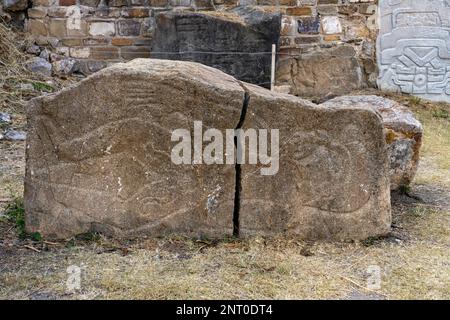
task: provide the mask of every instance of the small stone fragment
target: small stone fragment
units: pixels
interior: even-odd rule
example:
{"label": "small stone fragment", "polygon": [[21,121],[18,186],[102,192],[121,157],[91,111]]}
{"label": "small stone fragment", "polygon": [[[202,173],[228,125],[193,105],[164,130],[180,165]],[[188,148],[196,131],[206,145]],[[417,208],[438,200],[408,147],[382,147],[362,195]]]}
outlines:
{"label": "small stone fragment", "polygon": [[[238,80],[218,70],[197,63],[154,59],[136,59],[128,63],[113,65],[58,93],[33,99],[27,109],[28,133],[25,186],[26,227],[28,232],[38,232],[47,237],[65,238],[88,232],[98,232],[117,237],[161,236],[173,233],[190,236],[224,237],[240,231],[241,236],[288,234],[307,239],[362,239],[386,234],[390,231],[389,165],[381,116],[368,107],[324,107],[293,96],[273,92]],[[260,162],[233,163],[235,146],[233,136],[237,127],[259,135],[258,141],[270,140],[267,147],[258,146]],[[231,139],[222,140],[228,160],[218,146],[213,152],[220,162],[196,162],[189,151],[194,143],[194,154],[205,154],[207,145],[198,146],[195,125],[199,121],[203,128],[216,129],[225,139],[231,131]],[[188,136],[186,149],[181,150],[186,159],[173,161],[174,147],[181,141],[172,134],[179,129]],[[255,155],[254,143],[247,159]]]}
{"label": "small stone fragment", "polygon": [[4,133],[3,138],[5,140],[18,141],[22,141],[26,140],[26,133],[22,131],[18,131],[10,129],[11,130],[8,130]]}
{"label": "small stone fragment", "polygon": [[26,62],[26,66],[30,71],[34,73],[39,74],[46,76],[51,76],[52,72],[52,66],[48,61],[44,59],[39,57],[36,57],[31,59]]}
{"label": "small stone fragment", "polygon": [[34,91],[34,88],[32,84],[30,83],[21,83],[16,87],[22,91]]}
{"label": "small stone fragment", "polygon": [[37,45],[33,45],[29,46],[26,50],[26,52],[30,54],[39,55],[41,51],[40,47]]}

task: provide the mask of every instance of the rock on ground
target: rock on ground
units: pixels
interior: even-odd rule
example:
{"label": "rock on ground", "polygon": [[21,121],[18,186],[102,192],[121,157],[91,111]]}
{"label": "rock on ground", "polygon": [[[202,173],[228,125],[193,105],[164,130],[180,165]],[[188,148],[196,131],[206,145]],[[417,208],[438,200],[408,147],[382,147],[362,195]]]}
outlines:
{"label": "rock on ground", "polygon": [[363,239],[370,236],[386,234],[389,230],[391,221],[388,162],[383,135],[383,128],[380,116],[367,107],[349,105],[344,108],[318,106],[290,95],[276,94],[256,86],[245,85],[251,96],[243,128],[278,128],[280,137],[279,152],[279,172],[273,176],[264,176],[251,165],[242,165],[242,190],[240,206],[240,230],[243,235],[267,234],[271,235],[283,233],[291,234],[307,239]]}
{"label": "rock on ground", "polygon": [[392,100],[373,95],[368,96],[344,96],[329,101],[325,105],[347,107],[352,106],[372,108],[381,114],[383,121],[388,148],[390,163],[390,173],[391,189],[395,190],[403,186],[407,186],[411,184],[417,171],[419,162],[420,150],[422,143],[423,129],[421,123],[416,119],[411,111],[406,107]]}
{"label": "rock on ground", "polygon": [[26,52],[30,54],[37,55],[39,55],[41,52],[41,50],[39,46],[34,44],[32,45],[31,45],[26,48]]}
{"label": "rock on ground", "polygon": [[33,57],[35,58],[32,58],[26,62],[26,66],[31,72],[39,74],[46,76],[51,76],[52,72],[52,64],[50,63],[46,60],[42,58],[38,57]]}
{"label": "rock on ground", "polygon": [[[357,239],[388,233],[390,226],[390,211],[388,161],[381,117],[368,107],[325,108],[295,97],[276,93],[239,81],[215,69],[195,63],[163,60],[138,59],[126,64],[118,64],[103,70],[73,86],[58,93],[33,100],[27,111],[29,125],[25,187],[26,229],[30,232],[41,232],[44,236],[63,238],[86,232],[97,231],[118,237],[159,236],[172,233],[194,236],[224,237],[239,227],[243,236],[252,234],[269,235],[280,233],[294,234],[307,239]],[[193,121],[202,121],[205,128],[232,129],[242,125],[246,128],[263,129],[280,129],[280,157],[278,174],[261,177],[259,165],[212,164],[176,165],[171,162],[171,150],[178,142],[170,141],[174,129],[193,131]]]}
{"label": "rock on ground", "polygon": [[267,87],[270,85],[271,51],[272,44],[277,44],[280,32],[281,18],[279,13],[265,12],[258,8],[240,7],[231,11],[217,12],[196,12],[178,11],[164,12],[157,15],[155,33],[153,40],[152,57],[166,59],[194,61],[219,69],[243,81],[262,85]]}
{"label": "rock on ground", "polygon": [[290,94],[306,98],[320,100],[331,97],[339,96],[364,87],[363,71],[361,65],[358,60],[356,50],[351,46],[345,45],[334,48],[326,48],[321,50],[303,54],[298,57],[281,57],[277,67],[276,83],[281,86],[290,86]]}
{"label": "rock on ground", "polygon": [[3,0],[3,8],[8,11],[21,11],[26,9],[28,5],[28,0]]}

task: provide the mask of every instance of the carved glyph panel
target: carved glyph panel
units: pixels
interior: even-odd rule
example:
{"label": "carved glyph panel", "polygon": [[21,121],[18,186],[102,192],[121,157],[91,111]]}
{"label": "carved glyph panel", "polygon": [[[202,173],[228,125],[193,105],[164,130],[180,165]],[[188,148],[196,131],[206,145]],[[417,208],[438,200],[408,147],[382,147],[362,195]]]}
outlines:
{"label": "carved glyph panel", "polygon": [[380,31],[378,39],[378,63],[380,72],[378,82],[380,89],[387,91],[394,91],[407,93],[431,100],[450,102],[450,0],[380,0],[379,4],[380,20]]}

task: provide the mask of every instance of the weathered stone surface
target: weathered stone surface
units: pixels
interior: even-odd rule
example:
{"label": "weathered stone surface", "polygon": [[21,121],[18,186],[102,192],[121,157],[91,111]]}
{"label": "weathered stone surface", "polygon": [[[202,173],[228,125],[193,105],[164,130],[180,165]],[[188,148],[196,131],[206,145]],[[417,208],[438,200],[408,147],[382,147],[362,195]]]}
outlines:
{"label": "weathered stone surface", "polygon": [[413,114],[407,107],[403,106],[396,102],[382,97],[371,95],[373,96],[353,96],[339,97],[329,101],[325,104],[334,107],[348,107],[352,106],[359,107],[369,107],[380,113],[383,119],[383,123],[385,130],[386,140],[388,147],[390,163],[390,173],[391,189],[394,190],[400,187],[409,185],[413,180],[418,168],[419,160],[419,154],[422,143],[423,129],[421,123],[415,119]]}
{"label": "weathered stone surface", "polygon": [[10,114],[4,112],[0,112],[0,123],[9,123],[11,122],[11,118]]}
{"label": "weathered stone surface", "polygon": [[35,90],[33,85],[30,83],[22,83],[17,86],[19,90],[24,91],[33,91]]}
{"label": "weathered stone surface", "polygon": [[90,25],[89,34],[93,36],[111,36],[115,35],[115,26],[113,22],[95,22]]}
{"label": "weathered stone surface", "polygon": [[245,92],[235,79],[219,71],[199,64],[173,61],[137,59],[127,64],[118,64],[104,70],[57,94],[33,100],[27,111],[28,122],[27,161],[25,184],[26,229],[31,232],[40,231],[43,235],[62,238],[85,232],[96,231],[120,237],[131,237],[143,234],[154,236],[175,232],[188,235],[222,236],[231,234],[233,228],[232,215],[234,203],[235,183],[234,165],[176,165],[171,162],[171,132],[177,128],[192,129],[193,120],[203,121],[204,127],[223,129],[235,127],[239,120]]}
{"label": "weathered stone surface", "polygon": [[304,100],[287,95],[273,93],[251,85],[245,85],[251,96],[243,128],[278,128],[280,132],[279,171],[275,176],[263,176],[254,166],[242,165],[242,189],[240,207],[240,231],[242,235],[267,234],[293,234],[306,239],[360,239],[389,232],[391,223],[388,160],[380,116],[368,107],[349,106],[345,108],[338,108],[318,106]]}
{"label": "weathered stone surface", "polygon": [[[241,80],[266,86],[270,85],[271,46],[278,43],[281,24],[281,15],[277,13],[267,13],[259,9],[247,7],[240,7],[231,11],[221,12],[208,12],[196,13],[184,11],[159,13],[156,18],[156,27],[153,42],[152,57],[168,59],[194,61],[217,68]],[[242,52],[245,54],[234,54],[234,52]],[[160,52],[171,52],[166,54]]]}
{"label": "weathered stone surface", "polygon": [[8,11],[19,11],[24,10],[27,8],[28,2],[27,0],[3,0],[3,8]]}
{"label": "weathered stone surface", "polygon": [[36,57],[31,59],[26,62],[26,67],[32,72],[40,74],[46,76],[51,76],[52,69],[52,65],[46,60],[42,58],[38,57]]}
{"label": "weathered stone surface", "polygon": [[34,45],[34,44],[26,48],[26,52],[30,54],[39,55],[41,51],[40,47],[38,45]]}
{"label": "weathered stone surface", "polygon": [[357,58],[355,50],[352,46],[345,45],[304,54],[297,57],[286,58],[279,62],[276,75],[277,77],[276,81],[277,85],[291,85],[291,94],[306,98],[321,98],[337,96],[351,92],[364,86],[362,68]]}
{"label": "weathered stone surface", "polygon": [[430,100],[450,102],[450,40],[450,22],[448,18],[450,14],[450,1],[426,1],[404,0],[400,1],[380,0],[379,4],[380,16],[380,28],[378,40],[378,63],[380,71],[378,82],[380,89],[388,91],[399,91],[419,96]]}
{"label": "weathered stone surface", "polygon": [[[158,236],[173,233],[195,236],[204,235],[215,237],[229,235],[239,227],[242,235],[294,234],[306,239],[358,239],[388,233],[390,225],[390,203],[388,161],[381,117],[369,107],[323,107],[289,95],[274,93],[260,87],[241,82],[217,70],[196,63],[162,60],[138,59],[128,63],[110,67],[57,94],[33,100],[27,111],[29,128],[25,188],[26,227],[29,232],[41,232],[44,236],[67,237],[83,232],[96,231],[120,237],[132,237],[142,235]],[[260,172],[261,166],[252,164],[176,165],[171,162],[171,134],[174,129],[186,129],[191,131],[195,120],[202,121],[204,127],[224,130],[238,127],[258,129],[280,129],[279,171],[274,175],[263,176]]]}

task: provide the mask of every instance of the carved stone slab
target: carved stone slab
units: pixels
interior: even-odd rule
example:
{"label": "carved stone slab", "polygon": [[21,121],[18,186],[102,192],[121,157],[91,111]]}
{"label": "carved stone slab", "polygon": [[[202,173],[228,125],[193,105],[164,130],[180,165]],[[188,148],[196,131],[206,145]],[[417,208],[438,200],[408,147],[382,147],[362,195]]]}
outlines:
{"label": "carved stone slab", "polygon": [[177,165],[171,162],[171,151],[174,144],[171,140],[171,131],[181,128],[192,130],[193,121],[202,121],[204,127],[221,129],[234,128],[239,121],[244,98],[244,91],[235,79],[215,69],[191,62],[137,59],[127,64],[119,64],[104,70],[57,94],[33,100],[27,111],[28,122],[27,161],[25,184],[26,227],[29,232],[41,232],[44,236],[62,238],[88,232],[100,232],[117,237],[132,237],[142,235],[158,236],[174,232],[194,236],[223,236],[232,234],[235,185],[235,165]]}
{"label": "carved stone slab", "polygon": [[273,176],[263,176],[255,166],[243,165],[241,176],[242,193],[240,198],[240,231],[242,235],[269,234],[267,235],[290,234],[306,239],[362,239],[375,235],[382,235],[389,232],[391,220],[390,206],[389,169],[381,117],[369,107],[348,105],[344,108],[331,103],[317,106],[308,101],[284,94],[276,94],[252,85],[246,84],[250,97],[244,128],[278,128],[280,137],[279,152],[279,172]]}
{"label": "carved stone slab", "polygon": [[445,0],[379,0],[380,28],[377,47],[379,70],[378,84],[381,90],[409,93],[429,100],[450,102],[450,0]]}

